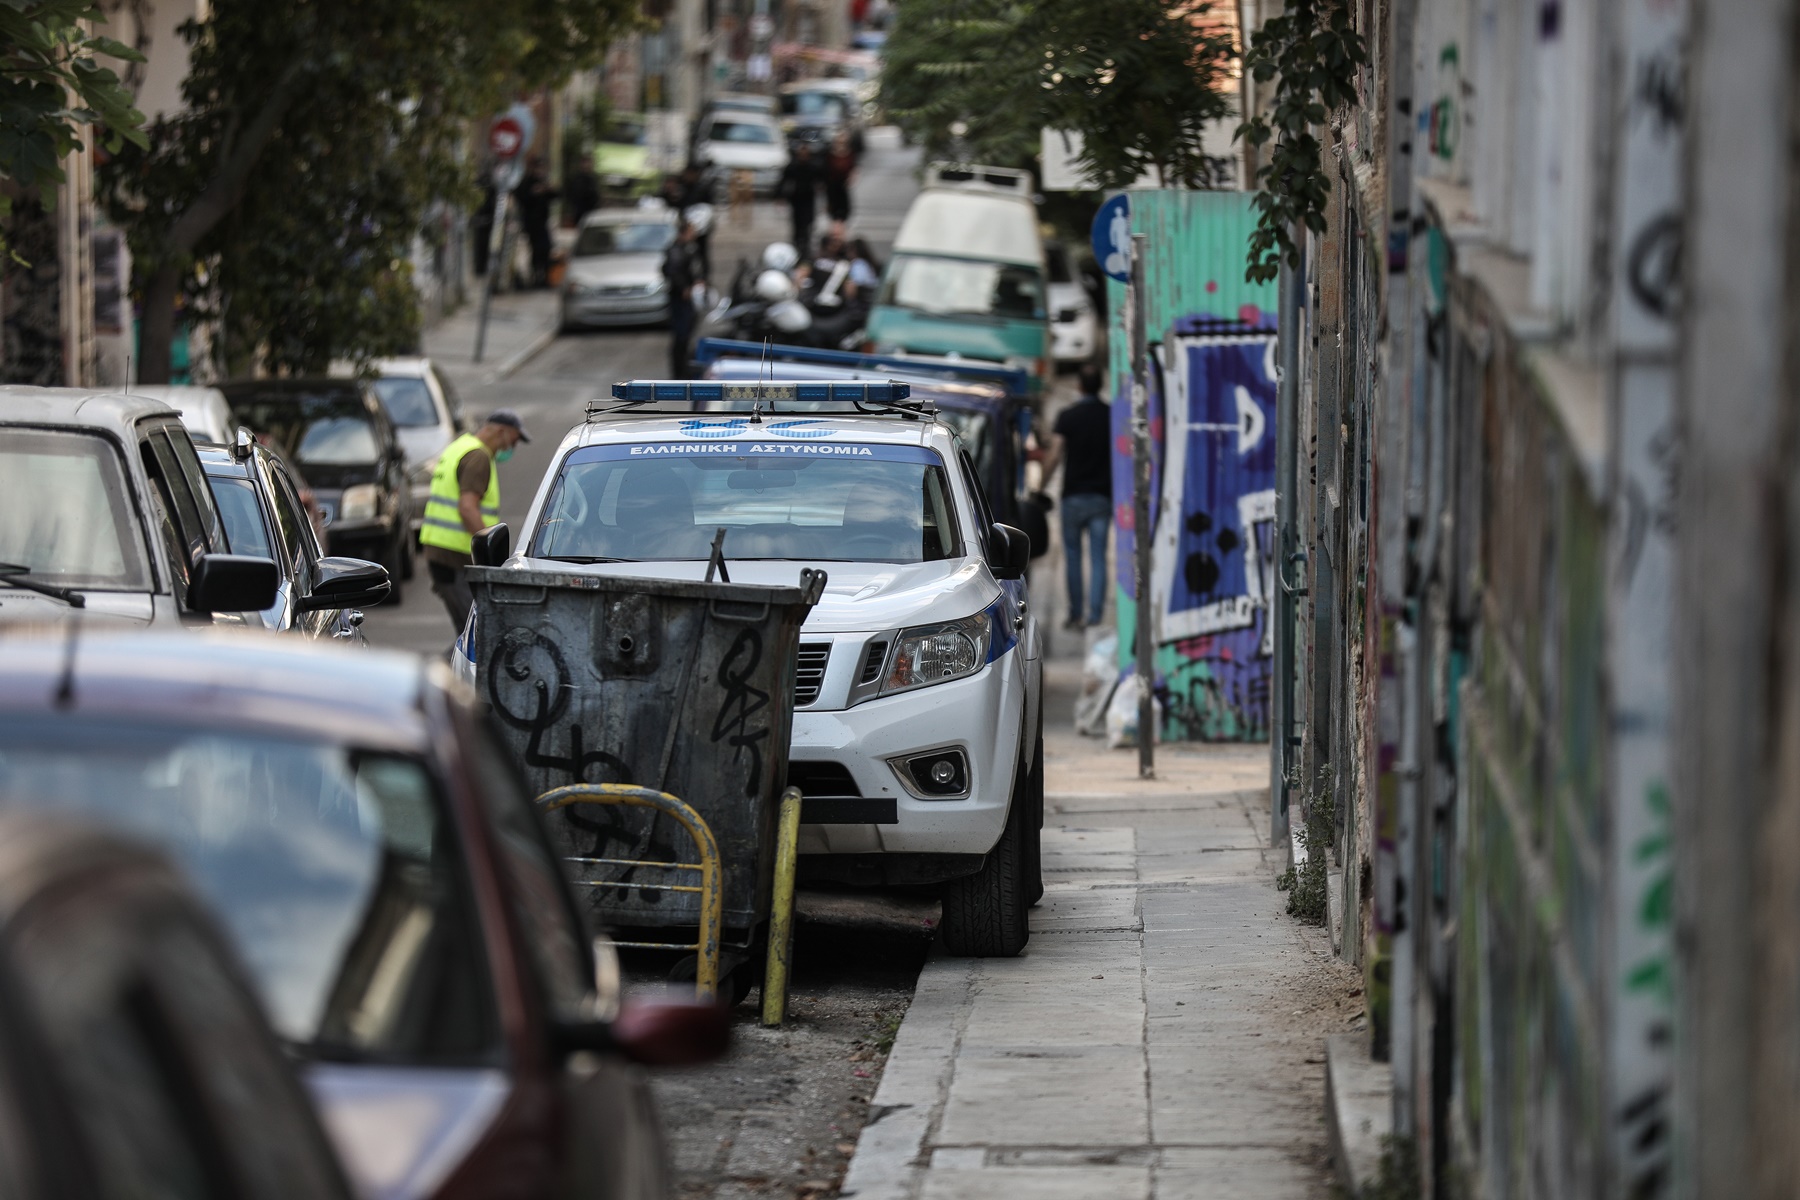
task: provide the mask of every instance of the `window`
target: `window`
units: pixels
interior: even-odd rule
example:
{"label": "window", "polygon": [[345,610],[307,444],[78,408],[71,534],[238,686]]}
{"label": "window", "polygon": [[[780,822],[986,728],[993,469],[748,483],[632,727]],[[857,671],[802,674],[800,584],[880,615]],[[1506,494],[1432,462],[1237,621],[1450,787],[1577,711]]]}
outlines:
{"label": "window", "polygon": [[995,522],[984,491],[966,451],[958,455],[959,464],[965,479],[965,485],[969,490],[972,502],[976,510],[977,519],[981,522],[982,536],[975,539],[985,560],[988,556],[987,533]]}
{"label": "window", "polygon": [[[957,544],[954,513],[938,456],[920,447],[798,443],[787,453],[712,454],[691,446],[598,446],[572,453],[566,460],[533,543],[535,556],[628,561],[706,560],[717,529],[725,528],[724,555],[729,559],[914,563],[953,557]],[[632,450],[670,452],[632,455]]]}
{"label": "window", "polygon": [[971,315],[1018,319],[1043,319],[1045,314],[1044,284],[1039,270],[1029,266],[919,255],[897,254],[892,260],[877,302],[936,315]]}
{"label": "window", "polygon": [[708,133],[708,140],[740,144],[773,145],[778,141],[772,126],[756,122],[717,120],[712,123]]}
{"label": "window", "polygon": [[473,766],[481,800],[493,824],[510,903],[552,1013],[568,1020],[584,1016],[583,1005],[592,988],[593,975],[586,933],[577,915],[561,865],[557,861],[507,752],[488,730],[479,727],[468,761]]}
{"label": "window", "polygon": [[144,443],[145,466],[166,502],[181,549],[180,556],[190,569],[210,549],[214,540],[223,541],[223,537],[212,528],[217,518],[208,489],[204,491],[204,511],[165,429],[154,429]]}
{"label": "window", "polygon": [[590,224],[582,228],[573,252],[573,257],[583,257],[613,254],[635,254],[662,253],[674,240],[675,228],[666,222],[652,223]]}
{"label": "window", "polygon": [[34,577],[63,587],[147,591],[152,586],[142,528],[131,501],[129,483],[116,449],[102,437],[87,433],[0,427],[0,509],[7,517],[0,525],[0,561],[28,567]]}
{"label": "window", "polygon": [[439,424],[439,415],[428,385],[424,379],[416,377],[385,377],[373,381],[373,386],[393,424],[399,428],[414,428],[433,427]]}
{"label": "window", "polygon": [[317,1057],[421,1063],[489,1062],[497,1044],[496,1018],[459,839],[425,764],[404,756],[361,752],[337,743],[254,733],[51,717],[24,717],[0,727],[0,806],[37,809],[99,822],[158,847],[182,868],[223,922],[280,1035]]}
{"label": "window", "polygon": [[291,482],[284,473],[274,468],[270,469],[271,501],[280,537],[287,550],[290,561],[294,563],[297,576],[302,576],[305,582],[310,582],[310,570],[321,555],[313,526]]}
{"label": "window", "polygon": [[245,479],[213,477],[210,482],[227,534],[232,553],[258,557],[277,558],[268,533],[262,510],[254,485]]}
{"label": "window", "polygon": [[363,417],[331,416],[317,419],[306,427],[295,449],[294,458],[300,463],[321,466],[357,466],[375,464],[381,456],[374,426]]}

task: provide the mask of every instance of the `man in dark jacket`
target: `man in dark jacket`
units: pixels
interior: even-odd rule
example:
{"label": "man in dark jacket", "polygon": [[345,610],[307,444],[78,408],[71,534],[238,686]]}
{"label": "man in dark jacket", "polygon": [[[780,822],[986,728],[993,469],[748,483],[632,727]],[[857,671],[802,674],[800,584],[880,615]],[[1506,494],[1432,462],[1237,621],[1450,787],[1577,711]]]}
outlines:
{"label": "man in dark jacket", "polygon": [[[1065,628],[1077,629],[1101,623],[1105,608],[1107,539],[1111,523],[1112,461],[1111,412],[1100,394],[1103,381],[1099,367],[1084,363],[1079,372],[1080,399],[1059,414],[1053,426],[1050,450],[1042,469],[1046,485],[1059,464],[1065,464],[1060,507],[1069,607]],[[1082,551],[1084,536],[1087,543],[1088,573],[1084,597]]]}
{"label": "man in dark jacket", "polygon": [[552,245],[550,226],[551,205],[559,194],[548,180],[544,159],[535,157],[530,160],[525,173],[514,195],[519,207],[520,223],[530,246],[532,287],[547,287]]}
{"label": "man in dark jacket", "polygon": [[668,377],[672,379],[685,379],[688,375],[688,350],[695,322],[695,312],[692,294],[697,277],[694,256],[695,230],[691,224],[684,220],[680,223],[677,237],[665,253],[661,269],[670,299],[670,366]]}
{"label": "man in dark jacket", "polygon": [[819,167],[808,144],[802,141],[795,145],[790,161],[782,176],[778,192],[789,203],[792,217],[792,242],[803,262],[808,258],[816,216],[817,196],[821,176]]}

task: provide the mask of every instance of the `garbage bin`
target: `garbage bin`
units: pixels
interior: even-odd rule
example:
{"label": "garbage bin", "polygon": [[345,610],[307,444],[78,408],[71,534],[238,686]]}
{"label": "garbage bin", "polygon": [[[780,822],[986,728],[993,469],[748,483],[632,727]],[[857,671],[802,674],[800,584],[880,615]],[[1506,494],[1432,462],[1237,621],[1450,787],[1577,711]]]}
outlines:
{"label": "garbage bin", "polygon": [[[535,794],[575,783],[625,783],[673,794],[696,810],[712,830],[723,869],[723,913],[726,929],[753,930],[768,917],[778,801],[787,773],[795,670],[801,624],[824,587],[825,573],[804,568],[795,587],[638,578],[527,569],[473,567],[468,573],[475,600],[474,665],[478,688],[497,718],[502,737]],[[695,891],[645,886],[660,881],[654,864],[682,861],[693,854],[688,836],[674,821],[650,808],[575,806],[548,814],[549,832],[605,923],[627,927],[696,926],[701,902]]]}

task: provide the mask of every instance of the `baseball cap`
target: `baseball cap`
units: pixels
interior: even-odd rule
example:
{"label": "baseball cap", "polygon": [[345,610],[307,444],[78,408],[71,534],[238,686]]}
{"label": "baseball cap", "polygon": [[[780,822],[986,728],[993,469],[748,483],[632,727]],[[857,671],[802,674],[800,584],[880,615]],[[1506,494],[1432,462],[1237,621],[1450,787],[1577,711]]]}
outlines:
{"label": "baseball cap", "polygon": [[505,426],[515,429],[520,435],[520,440],[527,443],[531,441],[529,434],[524,425],[521,417],[515,410],[503,408],[493,411],[487,418],[488,423]]}

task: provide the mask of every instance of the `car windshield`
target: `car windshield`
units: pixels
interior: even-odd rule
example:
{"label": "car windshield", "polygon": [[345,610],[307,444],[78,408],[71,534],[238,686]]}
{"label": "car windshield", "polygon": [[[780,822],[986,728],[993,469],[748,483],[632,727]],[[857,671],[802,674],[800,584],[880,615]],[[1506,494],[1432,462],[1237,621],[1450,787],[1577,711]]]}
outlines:
{"label": "car windshield", "polygon": [[61,586],[97,590],[148,591],[151,586],[143,537],[118,451],[102,437],[87,433],[0,427],[0,523],[0,562],[26,566],[34,579]]}
{"label": "car windshield", "polygon": [[935,315],[976,315],[1020,319],[1044,319],[1044,285],[1040,272],[1035,267],[932,256],[899,254],[893,257],[876,302]]}
{"label": "car windshield", "polygon": [[662,253],[674,239],[675,228],[667,222],[635,222],[637,223],[591,224],[582,228],[573,251],[573,257],[581,257],[622,254]]}
{"label": "car windshield", "polygon": [[421,377],[384,377],[372,381],[374,389],[381,400],[391,422],[398,428],[413,428],[434,427],[439,424],[439,415],[427,384]]}
{"label": "car windshield", "polygon": [[[955,518],[940,459],[920,447],[871,446],[796,440],[793,445],[747,448],[740,445],[648,444],[591,447],[573,452],[564,463],[533,544],[533,556],[638,561],[707,559],[716,530],[725,529],[724,554],[730,559],[917,563],[952,557],[957,547]],[[694,422],[695,426],[729,430],[743,421]]]}
{"label": "car windshield", "polygon": [[781,111],[784,115],[832,121],[842,121],[847,111],[847,106],[842,96],[831,92],[815,91],[802,91],[783,94],[780,99]]}
{"label": "car windshield", "polygon": [[614,121],[607,125],[601,139],[602,143],[629,145],[644,145],[646,141],[646,127],[640,123],[625,121]]}
{"label": "car windshield", "polygon": [[775,131],[769,126],[760,123],[721,120],[713,122],[709,129],[708,140],[723,142],[771,145],[777,142]]}
{"label": "car windshield", "polygon": [[334,391],[270,393],[228,396],[235,417],[255,431],[266,435],[274,446],[290,459],[303,464],[326,466],[369,465],[379,461],[379,439],[360,392]]}
{"label": "car windshield", "polygon": [[468,893],[457,840],[428,770],[412,758],[355,751],[331,742],[169,726],[24,715],[0,725],[0,805],[46,810],[100,822],[144,839],[170,855],[213,906],[248,966],[277,1032],[320,1057],[416,1062],[483,1060],[494,1042],[492,1000],[466,906]]}
{"label": "car windshield", "polygon": [[253,484],[247,480],[233,477],[209,477],[208,481],[225,526],[232,553],[272,559],[276,557],[269,542],[260,502]]}

